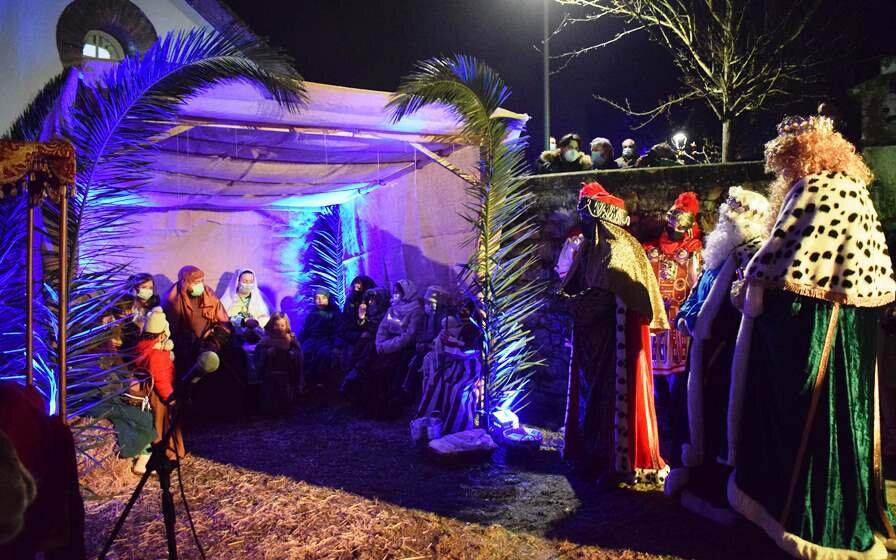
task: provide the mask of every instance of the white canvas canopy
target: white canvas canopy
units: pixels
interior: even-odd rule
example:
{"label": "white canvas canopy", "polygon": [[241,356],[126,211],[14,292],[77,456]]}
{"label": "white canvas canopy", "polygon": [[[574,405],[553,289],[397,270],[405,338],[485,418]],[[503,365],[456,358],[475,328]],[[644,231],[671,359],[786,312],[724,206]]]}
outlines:
{"label": "white canvas canopy", "polygon": [[[138,189],[138,199],[126,201],[140,216],[140,243],[145,249],[135,266],[156,275],[159,288],[165,290],[181,266],[191,263],[205,270],[208,282],[222,293],[236,268],[256,269],[261,287],[274,308],[293,306],[303,281],[299,269],[314,211],[323,206],[340,205],[346,281],[363,272],[385,287],[402,278],[410,278],[422,289],[431,282],[451,286],[471,249],[462,245],[470,234],[470,225],[461,218],[467,194],[465,182],[445,167],[473,169],[480,149],[457,141],[458,121],[446,108],[429,107],[395,124],[386,108],[390,93],[306,82],[309,106],[293,114],[249,85],[237,83],[218,86],[187,103],[176,122],[162,124],[164,132],[154,138],[159,149],[152,180]],[[520,131],[528,117],[503,110],[499,116],[516,122]]]}

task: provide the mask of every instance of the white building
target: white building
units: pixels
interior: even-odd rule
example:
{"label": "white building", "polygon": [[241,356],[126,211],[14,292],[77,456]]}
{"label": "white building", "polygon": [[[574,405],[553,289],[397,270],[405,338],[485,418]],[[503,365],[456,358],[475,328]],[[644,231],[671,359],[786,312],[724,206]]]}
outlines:
{"label": "white building", "polygon": [[243,25],[226,6],[215,0],[0,0],[0,77],[0,133],[4,132],[45,84],[69,66],[78,65],[86,58],[116,60],[133,51],[141,51],[166,32],[208,26],[220,29],[234,24]]}

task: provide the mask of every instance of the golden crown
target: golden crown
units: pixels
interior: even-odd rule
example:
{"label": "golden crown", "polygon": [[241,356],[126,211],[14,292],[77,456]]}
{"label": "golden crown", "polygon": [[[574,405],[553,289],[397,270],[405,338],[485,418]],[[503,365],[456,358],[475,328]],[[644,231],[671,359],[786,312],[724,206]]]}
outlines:
{"label": "golden crown", "polygon": [[798,134],[811,131],[816,131],[829,133],[834,131],[834,123],[831,118],[824,116],[813,116],[809,117],[797,116],[786,116],[777,126],[777,131],[779,135],[790,134]]}

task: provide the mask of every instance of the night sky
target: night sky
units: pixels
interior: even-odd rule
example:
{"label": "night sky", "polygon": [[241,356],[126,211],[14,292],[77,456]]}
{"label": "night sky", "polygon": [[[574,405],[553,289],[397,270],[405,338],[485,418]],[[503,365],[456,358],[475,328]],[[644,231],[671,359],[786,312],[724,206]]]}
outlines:
{"label": "night sky", "polygon": [[[227,4],[257,33],[294,56],[299,71],[306,80],[353,87],[392,91],[418,60],[441,54],[470,54],[483,60],[497,70],[513,91],[507,108],[533,116],[528,128],[532,139],[531,156],[536,156],[542,145],[542,58],[537,49],[542,39],[542,0],[301,0],[227,0]],[[678,91],[677,73],[668,54],[659,46],[651,43],[645,33],[636,33],[599,53],[581,58],[551,79],[552,133],[556,138],[571,130],[580,133],[586,142],[595,136],[608,136],[618,151],[622,139],[633,135],[643,149],[668,138],[671,132],[683,127],[691,137],[708,136],[718,138],[717,122],[704,106],[696,102],[633,133],[629,128],[639,122],[592,98],[595,91],[616,100],[630,99],[633,107],[646,108],[659,99]],[[849,61],[831,73],[823,92],[838,102],[851,121],[850,130],[858,134],[855,110],[846,95],[847,88],[877,74],[877,56],[896,53],[896,0],[869,0],[848,2],[840,0],[834,4],[850,8],[830,15],[837,21],[851,21],[860,34],[844,50],[851,49]],[[811,113],[818,101],[805,101],[784,109],[776,108],[735,125],[735,142],[741,147],[740,158],[759,156],[762,142],[773,134],[773,126],[783,113]],[[601,22],[567,30],[553,41],[551,54],[603,40],[619,28],[617,23]],[[552,22],[559,22],[565,7],[551,3]]]}

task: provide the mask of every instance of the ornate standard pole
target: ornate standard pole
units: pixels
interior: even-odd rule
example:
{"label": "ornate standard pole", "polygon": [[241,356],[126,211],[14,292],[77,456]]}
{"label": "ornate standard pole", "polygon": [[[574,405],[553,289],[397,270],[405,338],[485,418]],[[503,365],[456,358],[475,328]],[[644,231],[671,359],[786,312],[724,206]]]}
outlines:
{"label": "ornate standard pole", "polygon": [[67,248],[68,240],[67,224],[68,206],[68,188],[63,191],[60,201],[59,262],[60,271],[59,276],[60,284],[59,289],[58,326],[58,394],[58,413],[63,422],[67,422],[66,417],[66,385],[67,363],[67,332],[68,276],[69,272]]}
{"label": "ornate standard pole", "polygon": [[35,206],[33,202],[33,198],[30,192],[28,194],[27,232],[26,267],[26,346],[26,386],[33,386],[33,356],[34,352],[33,329],[34,268],[33,255],[34,233],[34,216]]}
{"label": "ornate standard pole", "polygon": [[543,11],[543,78],[544,118],[544,150],[550,149],[550,60],[549,47],[550,35],[549,0],[544,0]]}

